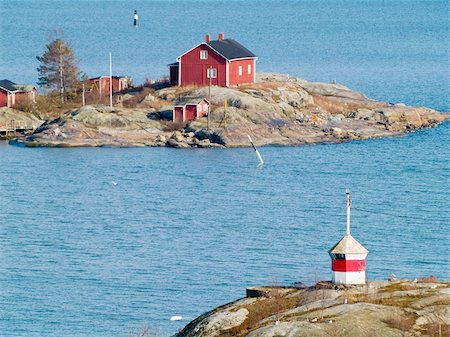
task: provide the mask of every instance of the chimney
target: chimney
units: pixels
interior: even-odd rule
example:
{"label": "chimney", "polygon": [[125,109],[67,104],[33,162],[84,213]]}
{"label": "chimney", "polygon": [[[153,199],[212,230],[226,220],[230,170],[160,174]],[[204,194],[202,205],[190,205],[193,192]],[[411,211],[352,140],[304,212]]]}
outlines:
{"label": "chimney", "polygon": [[219,33],[218,36],[218,40],[224,40],[224,34],[223,33]]}
{"label": "chimney", "polygon": [[210,42],[210,34],[206,34],[205,37],[205,41],[206,43]]}

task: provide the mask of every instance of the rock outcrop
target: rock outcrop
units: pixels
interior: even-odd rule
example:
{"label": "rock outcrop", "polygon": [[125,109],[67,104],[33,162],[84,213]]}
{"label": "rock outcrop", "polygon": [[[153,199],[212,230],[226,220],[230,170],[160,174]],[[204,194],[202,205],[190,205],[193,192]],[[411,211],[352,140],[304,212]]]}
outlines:
{"label": "rock outcrop", "polygon": [[[16,127],[23,131],[28,131],[33,130],[39,127],[44,121],[37,116],[31,113],[25,112],[11,108],[3,107],[5,108],[0,108],[0,129],[11,129],[14,127]],[[1,134],[0,136],[6,136],[6,134]]]}
{"label": "rock outcrop", "polygon": [[[102,106],[89,106],[70,111],[59,118],[48,121],[22,142],[29,146],[167,146],[177,148],[202,147],[232,147],[249,146],[247,134],[251,135],[257,145],[297,145],[321,142],[341,142],[356,139],[364,139],[397,135],[428,127],[433,127],[449,119],[450,115],[425,108],[408,107],[403,104],[390,104],[369,99],[361,93],[355,92],[340,84],[312,83],[298,78],[274,74],[258,74],[257,83],[233,88],[211,87],[211,104],[210,129],[206,131],[207,122],[206,117],[184,124],[170,123],[172,102],[181,97],[209,97],[208,87],[176,87],[166,88],[145,94],[144,101],[158,101],[158,108],[116,108],[112,109]],[[145,106],[142,101],[138,106]]]}
{"label": "rock outcrop", "polygon": [[304,337],[326,336],[343,337],[351,336],[358,337],[375,336],[379,337],[404,336],[446,336],[450,334],[450,282],[423,282],[402,280],[393,282],[373,281],[366,286],[337,286],[327,282],[322,282],[313,287],[300,289],[293,287],[262,287],[248,291],[248,297],[215,309],[199,317],[187,325],[176,337]]}

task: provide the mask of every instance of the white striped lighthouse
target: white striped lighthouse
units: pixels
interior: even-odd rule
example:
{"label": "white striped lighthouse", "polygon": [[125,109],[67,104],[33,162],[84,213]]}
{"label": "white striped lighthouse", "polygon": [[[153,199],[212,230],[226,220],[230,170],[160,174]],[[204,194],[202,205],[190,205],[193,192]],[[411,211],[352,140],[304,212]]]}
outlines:
{"label": "white striped lighthouse", "polygon": [[347,228],[346,235],[335,245],[329,250],[329,254],[332,260],[332,281],[337,284],[366,284],[366,275],[365,271],[366,267],[366,258],[369,251],[361,245],[356,239],[351,236],[350,231],[350,210],[351,204],[350,191],[347,189]]}

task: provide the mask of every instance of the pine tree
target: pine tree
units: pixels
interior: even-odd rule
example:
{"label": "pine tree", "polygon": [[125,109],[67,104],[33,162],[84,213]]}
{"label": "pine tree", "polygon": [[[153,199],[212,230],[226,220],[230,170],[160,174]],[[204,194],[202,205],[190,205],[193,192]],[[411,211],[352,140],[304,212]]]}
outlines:
{"label": "pine tree", "polygon": [[78,81],[79,71],[77,65],[77,60],[71,47],[61,38],[55,38],[53,41],[46,45],[46,49],[43,55],[35,57],[41,64],[37,69],[39,75],[38,80],[38,85],[50,88],[55,88],[59,90],[61,98],[61,102],[64,103],[67,95],[76,85]]}

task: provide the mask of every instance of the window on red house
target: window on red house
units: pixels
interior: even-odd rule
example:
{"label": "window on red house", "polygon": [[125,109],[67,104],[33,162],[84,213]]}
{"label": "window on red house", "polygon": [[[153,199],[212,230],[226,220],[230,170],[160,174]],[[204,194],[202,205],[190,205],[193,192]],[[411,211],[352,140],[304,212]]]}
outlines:
{"label": "window on red house", "polygon": [[207,78],[216,78],[217,76],[217,70],[214,68],[208,68],[207,74]]}

